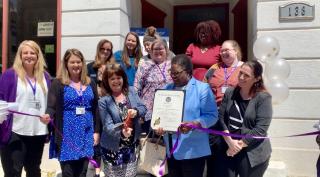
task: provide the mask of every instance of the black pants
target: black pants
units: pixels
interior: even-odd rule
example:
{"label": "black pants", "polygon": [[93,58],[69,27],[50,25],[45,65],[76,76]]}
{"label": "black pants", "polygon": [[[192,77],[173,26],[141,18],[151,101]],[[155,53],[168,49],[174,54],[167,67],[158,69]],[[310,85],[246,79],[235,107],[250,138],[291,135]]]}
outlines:
{"label": "black pants", "polygon": [[240,151],[238,154],[233,157],[228,157],[226,154],[226,148],[225,151],[213,152],[213,154],[207,161],[207,176],[210,177],[237,177],[238,175],[241,177],[263,177],[263,175],[267,168],[269,163],[269,159],[261,164],[258,165],[254,167],[251,167],[247,153],[245,150]]}
{"label": "black pants", "polygon": [[144,121],[142,125],[141,124],[142,132],[146,132],[144,133],[148,134],[150,130],[151,125],[150,127],[151,121],[152,120],[147,120],[149,121]]}
{"label": "black pants", "polygon": [[168,170],[169,172],[168,177],[202,177],[203,175],[204,170],[205,162],[206,157],[203,157],[194,159],[178,160],[174,159],[174,157],[172,157],[168,159]]}
{"label": "black pants", "polygon": [[1,151],[1,160],[5,176],[6,177],[21,177],[22,169],[24,167],[27,177],[41,177],[41,172],[40,167],[44,146],[46,139],[46,135],[40,136],[23,136],[12,132],[12,134],[8,144]]}
{"label": "black pants", "polygon": [[62,177],[86,177],[87,170],[89,161],[87,158],[82,158],[78,160],[62,161],[60,161],[60,164],[62,172]]}

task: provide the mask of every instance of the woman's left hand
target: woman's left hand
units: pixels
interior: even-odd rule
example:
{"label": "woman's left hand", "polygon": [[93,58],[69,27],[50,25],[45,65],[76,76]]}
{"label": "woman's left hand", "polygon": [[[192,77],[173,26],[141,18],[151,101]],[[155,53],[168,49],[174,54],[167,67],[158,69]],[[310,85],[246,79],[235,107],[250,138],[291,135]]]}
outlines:
{"label": "woman's left hand", "polygon": [[249,146],[244,142],[242,141],[244,140],[239,140],[238,144],[243,148]]}
{"label": "woman's left hand", "polygon": [[94,146],[98,145],[100,141],[100,134],[98,133],[94,133],[93,137],[94,139]]}
{"label": "woman's left hand", "polygon": [[133,109],[128,109],[128,115],[131,119],[132,118],[136,117],[137,113],[137,110]]}
{"label": "woman's left hand", "polygon": [[180,132],[184,134],[188,133],[191,129],[192,130],[193,129],[189,126],[186,125],[192,125],[197,127],[201,127],[201,126],[200,122],[196,121],[191,121],[189,122],[182,122],[180,127],[179,128]]}

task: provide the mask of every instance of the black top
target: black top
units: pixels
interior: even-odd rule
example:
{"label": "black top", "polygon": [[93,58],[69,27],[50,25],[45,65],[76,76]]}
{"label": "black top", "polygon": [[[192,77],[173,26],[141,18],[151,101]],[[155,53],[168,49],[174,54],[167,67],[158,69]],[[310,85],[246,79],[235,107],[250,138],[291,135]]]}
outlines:
{"label": "black top", "polygon": [[95,61],[91,62],[88,64],[87,65],[87,71],[88,75],[91,79],[92,80],[96,83],[97,83],[97,76],[98,70],[97,68],[93,68],[94,62]]}
{"label": "black top", "polygon": [[240,134],[240,128],[242,127],[243,123],[243,118],[248,105],[250,100],[244,100],[241,96],[239,92],[238,91],[235,95],[233,103],[229,111],[229,128],[230,132]]}

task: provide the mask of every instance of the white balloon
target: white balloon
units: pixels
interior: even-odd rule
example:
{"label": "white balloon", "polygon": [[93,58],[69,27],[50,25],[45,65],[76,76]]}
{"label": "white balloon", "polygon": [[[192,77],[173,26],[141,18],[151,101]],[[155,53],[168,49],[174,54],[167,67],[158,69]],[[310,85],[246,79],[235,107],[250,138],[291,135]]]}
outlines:
{"label": "white balloon", "polygon": [[290,65],[287,61],[287,60],[280,58],[277,58],[269,60],[268,61],[265,68],[266,76],[269,79],[273,79],[284,80],[288,78],[290,74],[291,68],[290,70]]}
{"label": "white balloon", "polygon": [[289,89],[286,83],[281,80],[275,79],[270,79],[272,80],[267,80],[265,83],[267,89],[272,96],[272,104],[276,105],[281,103],[288,98],[289,94]]}
{"label": "white balloon", "polygon": [[280,50],[280,46],[278,42],[274,37],[268,36],[262,36],[256,40],[253,46],[253,52],[256,58],[264,62],[270,59],[274,58],[278,55]]}

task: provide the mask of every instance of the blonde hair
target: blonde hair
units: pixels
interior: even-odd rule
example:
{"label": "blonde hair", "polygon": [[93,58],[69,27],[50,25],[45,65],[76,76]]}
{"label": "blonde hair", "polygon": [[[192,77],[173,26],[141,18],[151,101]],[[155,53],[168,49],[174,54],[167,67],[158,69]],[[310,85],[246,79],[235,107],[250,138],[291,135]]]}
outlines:
{"label": "blonde hair", "polygon": [[167,59],[169,55],[169,51],[168,46],[166,42],[167,41],[162,40],[164,39],[159,38],[157,39],[156,40],[152,42],[151,46],[151,50],[154,50],[154,46],[157,44],[158,44],[164,47],[166,52],[166,59]]}
{"label": "blonde hair", "polygon": [[224,41],[222,45],[225,43],[227,43],[231,44],[231,45],[237,53],[237,57],[238,61],[242,61],[242,53],[241,48],[237,41],[233,40],[227,40],[225,41]]}
{"label": "blonde hair", "polygon": [[82,63],[82,68],[81,73],[80,80],[83,85],[87,85],[90,84],[90,79],[87,75],[87,68],[85,64],[86,63],[84,57],[82,53],[77,49],[71,48],[73,49],[68,49],[65,53],[58,72],[57,74],[57,78],[61,81],[61,83],[65,85],[69,85],[71,82],[68,69],[67,66],[68,62],[71,57],[72,56],[74,56],[79,57]]}
{"label": "blonde hair", "polygon": [[26,84],[26,80],[25,79],[27,75],[22,63],[22,50],[26,47],[28,46],[29,47],[35,52],[37,56],[37,60],[35,65],[34,66],[33,70],[33,74],[36,80],[40,85],[45,95],[47,92],[43,83],[43,81],[45,69],[47,67],[45,61],[44,57],[39,45],[34,41],[30,40],[24,40],[24,41],[20,43],[19,47],[14,60],[13,67],[14,71],[17,73],[18,77],[22,80],[24,84]]}

